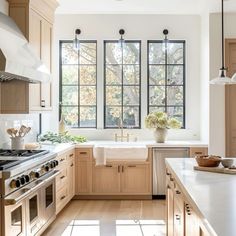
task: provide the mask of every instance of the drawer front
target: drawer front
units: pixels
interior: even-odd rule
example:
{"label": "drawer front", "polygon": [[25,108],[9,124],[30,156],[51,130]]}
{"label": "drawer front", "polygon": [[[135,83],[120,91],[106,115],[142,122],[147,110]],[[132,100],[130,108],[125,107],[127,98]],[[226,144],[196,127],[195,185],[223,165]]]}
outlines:
{"label": "drawer front", "polygon": [[58,167],[60,167],[60,165],[65,164],[67,160],[67,155],[65,154],[66,155],[61,155],[56,158],[57,161],[58,159],[59,165]]}
{"label": "drawer front", "polygon": [[56,192],[56,213],[59,213],[62,209],[67,204],[68,200],[68,190],[67,186],[64,186],[61,190]]}
{"label": "drawer front", "polygon": [[190,157],[194,157],[198,155],[207,155],[208,153],[208,148],[206,147],[193,147],[191,148],[190,149]]}
{"label": "drawer front", "polygon": [[75,154],[74,150],[72,150],[68,152],[67,157],[68,162],[69,161],[73,159],[75,155]]}
{"label": "drawer front", "polygon": [[83,148],[80,148],[76,149],[76,156],[78,159],[78,161],[92,161],[92,149]]}
{"label": "drawer front", "polygon": [[68,171],[65,165],[65,168],[64,168],[60,170],[60,174],[56,177],[56,190],[60,190],[63,186],[67,185],[68,174],[67,171]]}

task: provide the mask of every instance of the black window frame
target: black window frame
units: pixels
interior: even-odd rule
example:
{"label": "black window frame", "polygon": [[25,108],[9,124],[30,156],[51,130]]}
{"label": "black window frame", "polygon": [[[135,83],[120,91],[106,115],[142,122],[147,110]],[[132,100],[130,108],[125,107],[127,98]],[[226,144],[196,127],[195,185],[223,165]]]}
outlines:
{"label": "black window frame", "polygon": [[[106,124],[106,106],[107,108],[106,101],[106,65],[121,65],[122,67],[121,75],[122,79],[122,84],[120,85],[122,88],[122,93],[121,100],[122,98],[122,103],[121,105],[117,105],[117,107],[121,107],[122,121],[123,124],[123,108],[126,107],[139,107],[139,125],[131,128],[134,129],[141,129],[141,123],[142,125],[141,116],[141,108],[142,110],[141,103],[141,86],[142,76],[141,71],[142,63],[141,65],[142,60],[141,55],[142,55],[141,50],[142,52],[142,40],[125,40],[125,43],[138,43],[139,45],[139,64],[136,64],[140,66],[139,67],[139,76],[140,80],[139,81],[139,85],[134,85],[139,87],[139,105],[123,105],[123,88],[124,86],[123,82],[124,78],[123,74],[124,74],[123,70],[123,66],[126,65],[135,65],[135,64],[124,64],[123,61],[123,55],[122,58],[122,64],[107,64],[106,61],[106,43],[119,43],[119,40],[105,40],[103,41],[104,53],[104,57],[103,61],[104,65],[104,104],[103,103],[104,111],[104,117],[103,128],[106,129],[119,129],[119,127],[107,127]],[[124,130],[130,128],[123,125]],[[124,85],[126,86],[135,86],[133,85]],[[116,107],[116,105],[112,106],[115,107]]]}
{"label": "black window frame", "polygon": [[[183,64],[175,64],[167,63],[168,54],[165,51],[165,63],[163,64],[150,64],[149,57],[149,51],[150,47],[149,47],[151,43],[164,43],[166,42],[163,40],[148,40],[147,43],[147,113],[148,115],[150,111],[150,107],[164,107],[165,109],[166,114],[167,112],[168,107],[183,107],[183,118],[182,127],[180,128],[185,129],[186,127],[186,40],[169,40],[165,43],[181,43],[183,44]],[[168,75],[167,70],[168,66],[172,66],[171,65],[175,66],[176,65],[182,65],[183,67],[183,85],[176,85],[178,86],[182,86],[183,88],[183,105],[168,105],[167,102],[167,87],[173,86],[177,86],[175,85],[168,85],[167,83],[167,79]],[[165,86],[164,84],[165,90],[165,105],[163,106],[158,106],[150,105],[150,87],[154,85],[150,85],[150,65],[161,65],[165,66]]]}
{"label": "black window frame", "polygon": [[[97,129],[97,125],[98,121],[97,120],[98,106],[97,101],[98,103],[97,82],[97,70],[98,60],[97,62],[98,57],[97,52],[98,52],[97,47],[98,45],[97,40],[80,40],[80,43],[95,43],[96,45],[96,64],[88,64],[89,65],[94,65],[96,69],[96,82],[95,86],[96,90],[96,105],[90,105],[92,106],[86,105],[80,105],[80,98],[79,89],[81,85],[78,81],[78,105],[62,105],[62,86],[63,88],[62,79],[62,47],[63,43],[73,43],[73,40],[59,40],[59,120],[61,119],[62,109],[62,107],[78,107],[78,126],[72,126],[69,128],[76,129]],[[80,107],[95,107],[96,110],[95,115],[95,119],[96,121],[95,126],[90,126],[92,127],[86,126],[80,126]],[[78,71],[81,64],[79,62],[78,65]],[[82,64],[82,65],[86,65],[86,64]],[[78,75],[79,76],[79,72]],[[79,81],[79,77],[78,78]]]}

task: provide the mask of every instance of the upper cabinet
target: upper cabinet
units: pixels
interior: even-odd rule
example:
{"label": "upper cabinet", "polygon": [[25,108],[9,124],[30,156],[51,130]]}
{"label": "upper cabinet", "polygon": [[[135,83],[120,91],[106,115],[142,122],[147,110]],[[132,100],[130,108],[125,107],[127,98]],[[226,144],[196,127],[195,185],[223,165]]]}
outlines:
{"label": "upper cabinet", "polygon": [[[9,14],[14,20],[25,36],[29,41],[30,44],[37,56],[41,59],[51,73],[52,71],[52,42],[54,13],[58,4],[56,0],[8,0],[9,4]],[[0,90],[1,98],[0,97],[1,108],[0,113],[11,114],[49,111],[52,110],[52,84],[51,83],[30,84],[23,81],[18,81],[14,80],[0,84]]]}

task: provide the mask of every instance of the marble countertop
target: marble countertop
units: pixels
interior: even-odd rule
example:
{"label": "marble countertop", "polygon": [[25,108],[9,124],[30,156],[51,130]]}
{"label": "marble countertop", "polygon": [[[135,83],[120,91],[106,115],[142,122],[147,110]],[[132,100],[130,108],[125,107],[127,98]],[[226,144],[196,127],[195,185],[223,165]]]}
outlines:
{"label": "marble countertop", "polygon": [[176,174],[175,178],[177,182],[186,192],[203,217],[205,226],[212,232],[212,235],[225,236],[236,236],[236,224],[235,226],[236,218],[236,175],[231,175],[214,173],[198,171],[193,170],[193,166],[196,165],[196,161],[192,158],[175,158],[171,159],[166,159],[167,166]]}

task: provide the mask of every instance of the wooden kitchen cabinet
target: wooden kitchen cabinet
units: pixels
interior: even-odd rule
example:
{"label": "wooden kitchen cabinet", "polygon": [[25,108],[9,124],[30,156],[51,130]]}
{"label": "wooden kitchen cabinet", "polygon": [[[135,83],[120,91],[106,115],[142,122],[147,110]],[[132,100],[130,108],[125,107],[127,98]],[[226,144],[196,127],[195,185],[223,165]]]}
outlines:
{"label": "wooden kitchen cabinet", "polygon": [[122,172],[121,173],[121,192],[127,194],[146,194],[150,192],[151,185],[150,178],[150,173],[149,164],[126,164],[121,167]]}
{"label": "wooden kitchen cabinet", "polygon": [[200,229],[199,220],[194,210],[191,205],[187,202],[185,202],[185,235],[188,236],[186,235],[196,236],[200,236],[201,234]]}
{"label": "wooden kitchen cabinet", "polygon": [[190,147],[190,157],[195,157],[197,155],[208,155],[208,148],[206,147]]}
{"label": "wooden kitchen cabinet", "polygon": [[[35,0],[31,0],[27,1],[23,0],[8,0],[9,4],[9,16],[13,18],[18,26],[29,42],[36,55],[43,61],[50,73],[52,70],[52,33],[53,29],[54,13],[58,3],[56,0],[43,0],[39,1]],[[51,83],[39,84],[29,84],[28,82],[11,80],[13,81],[3,83],[0,87],[0,93],[1,97],[0,102],[0,113],[7,114],[19,114],[35,112],[52,111],[52,87]]]}
{"label": "wooden kitchen cabinet", "polygon": [[76,164],[75,171],[75,194],[78,195],[86,195],[91,193],[92,191],[92,149],[87,149],[81,148],[83,149],[76,149],[75,166]]}
{"label": "wooden kitchen cabinet", "polygon": [[75,157],[74,150],[70,152],[69,151],[67,158],[67,162],[68,178],[68,189],[69,199],[72,199],[74,197],[75,193]]}

